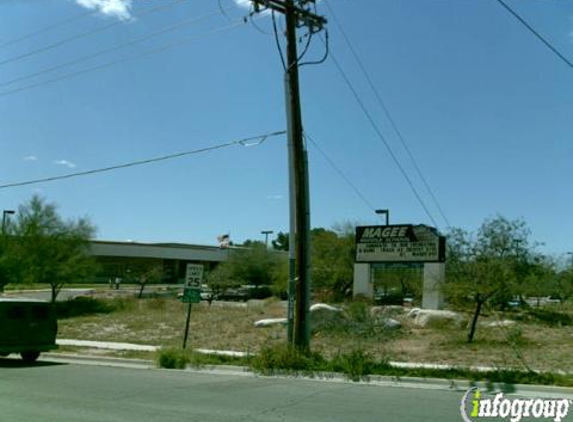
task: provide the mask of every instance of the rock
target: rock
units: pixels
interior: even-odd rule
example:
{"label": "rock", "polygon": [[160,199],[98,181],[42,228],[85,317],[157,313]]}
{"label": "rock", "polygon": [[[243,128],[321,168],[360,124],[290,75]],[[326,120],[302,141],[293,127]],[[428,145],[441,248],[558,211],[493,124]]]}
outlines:
{"label": "rock", "polygon": [[256,327],[265,327],[282,324],[282,325],[287,324],[287,318],[271,318],[267,319],[263,319],[255,322],[254,325]]}
{"label": "rock", "polygon": [[456,312],[443,310],[434,310],[414,308],[408,314],[408,316],[414,319],[414,323],[420,327],[429,328],[449,326],[453,326],[461,328],[466,324],[466,319]]}
{"label": "rock", "polygon": [[310,307],[310,311],[313,312],[322,310],[335,312],[339,312],[341,311],[339,308],[329,305],[322,303],[318,303],[311,306]]}
{"label": "rock", "polygon": [[407,316],[410,318],[415,318],[418,314],[420,312],[420,308],[413,308],[408,312]]}
{"label": "rock", "polygon": [[402,314],[404,311],[403,307],[398,305],[390,305],[386,306],[375,306],[370,309],[370,315],[373,317],[377,317],[391,315],[395,315]]}
{"label": "rock", "polygon": [[386,318],[379,321],[384,328],[392,329],[396,329],[401,328],[401,323],[398,321],[394,319],[390,318]]}
{"label": "rock", "polygon": [[488,323],[486,323],[486,325],[488,328],[507,327],[514,326],[516,323],[516,321],[510,320],[503,320],[501,321],[496,321]]}

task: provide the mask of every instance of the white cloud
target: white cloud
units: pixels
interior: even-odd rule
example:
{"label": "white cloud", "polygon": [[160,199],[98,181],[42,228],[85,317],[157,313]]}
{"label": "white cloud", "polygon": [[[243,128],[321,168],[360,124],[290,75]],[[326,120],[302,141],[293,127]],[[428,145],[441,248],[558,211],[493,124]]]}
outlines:
{"label": "white cloud", "polygon": [[[244,9],[251,11],[255,9],[254,8],[252,0],[234,0],[235,4],[241,8]],[[268,16],[272,13],[270,9],[265,9],[262,5],[260,9],[260,14],[263,16]]]}
{"label": "white cloud", "polygon": [[117,18],[121,20],[127,20],[131,19],[132,0],[74,0],[78,5],[91,10],[97,10],[102,14],[108,16]]}
{"label": "white cloud", "polygon": [[76,164],[70,161],[63,159],[61,160],[54,161],[54,164],[64,166],[70,168],[75,168],[76,166]]}
{"label": "white cloud", "polygon": [[250,8],[252,4],[251,0],[235,0],[235,3],[239,6],[245,8]]}
{"label": "white cloud", "polygon": [[26,161],[36,161],[39,159],[36,156],[32,155],[28,156],[23,157],[23,160]]}
{"label": "white cloud", "polygon": [[267,199],[272,200],[279,200],[283,198],[283,196],[279,194],[275,194],[277,195],[269,195],[268,194]]}

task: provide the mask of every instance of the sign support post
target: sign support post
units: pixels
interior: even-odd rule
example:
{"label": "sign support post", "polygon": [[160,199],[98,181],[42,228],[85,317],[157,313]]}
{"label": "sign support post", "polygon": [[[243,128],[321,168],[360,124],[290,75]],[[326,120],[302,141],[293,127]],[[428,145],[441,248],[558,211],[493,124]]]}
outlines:
{"label": "sign support post", "polygon": [[192,302],[189,302],[188,304],[187,317],[186,321],[184,338],[183,343],[183,349],[186,349],[186,346],[188,337],[190,321],[191,312],[192,306]]}
{"label": "sign support post", "polygon": [[186,320],[183,344],[183,349],[186,349],[187,342],[189,331],[191,312],[193,303],[199,303],[201,299],[200,295],[201,291],[201,286],[203,275],[203,264],[187,264],[185,284],[182,300],[183,303],[188,303],[187,316]]}

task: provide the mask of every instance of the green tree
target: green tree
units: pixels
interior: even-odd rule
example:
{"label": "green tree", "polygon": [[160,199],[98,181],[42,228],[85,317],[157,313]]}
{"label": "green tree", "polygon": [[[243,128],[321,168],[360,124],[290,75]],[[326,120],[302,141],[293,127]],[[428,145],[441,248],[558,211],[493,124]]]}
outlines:
{"label": "green tree", "polygon": [[4,291],[5,285],[12,283],[17,283],[20,281],[22,272],[22,265],[16,254],[15,248],[17,243],[16,243],[14,238],[7,229],[5,233],[0,233],[0,292]]}
{"label": "green tree", "polygon": [[340,226],[335,230],[329,230],[322,228],[316,228],[311,231],[311,278],[314,293],[330,295],[333,299],[338,300],[351,294],[351,290],[353,281],[353,270],[355,255],[355,248],[354,235],[348,227],[344,226]]}
{"label": "green tree", "polygon": [[512,296],[522,292],[525,281],[525,270],[516,264],[522,259],[533,255],[533,246],[529,240],[530,231],[522,220],[515,220],[511,221],[501,216],[497,216],[484,222],[475,236],[461,229],[452,229],[447,236],[448,250],[446,265],[446,281],[444,288],[452,302],[463,303],[472,300],[474,307],[474,313],[468,333],[468,342],[472,342],[474,338],[478,319],[483,308],[488,302],[497,304],[504,307]]}
{"label": "green tree", "polygon": [[272,246],[274,250],[288,251],[289,249],[289,233],[279,232],[278,231],[276,238],[276,239],[272,240]]}
{"label": "green tree", "polygon": [[15,224],[12,229],[13,235],[18,241],[14,252],[17,258],[23,266],[22,282],[51,285],[51,301],[55,301],[62,287],[66,284],[83,280],[94,271],[94,261],[88,254],[89,242],[95,232],[95,228],[86,217],[75,220],[65,220],[58,214],[56,205],[52,203],[46,203],[45,200],[35,195],[30,201],[20,206]]}
{"label": "green tree", "polygon": [[162,282],[163,272],[161,262],[150,260],[135,262],[129,266],[129,278],[126,282],[132,282],[139,285],[138,299],[142,298],[145,287],[150,284],[156,284]]}
{"label": "green tree", "polygon": [[263,242],[253,241],[248,243],[251,247],[233,249],[227,261],[220,264],[208,275],[208,283],[214,293],[219,292],[228,288],[243,285],[252,285],[256,288],[263,286],[271,286],[281,274],[277,267],[286,265],[286,255],[282,253],[272,250],[268,250]]}

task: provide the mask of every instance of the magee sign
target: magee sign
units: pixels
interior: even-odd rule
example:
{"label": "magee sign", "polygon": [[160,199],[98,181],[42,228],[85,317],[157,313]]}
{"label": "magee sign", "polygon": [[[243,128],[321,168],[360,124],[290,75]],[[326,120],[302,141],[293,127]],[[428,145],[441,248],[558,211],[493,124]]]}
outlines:
{"label": "magee sign", "polygon": [[356,262],[360,263],[383,262],[445,262],[445,237],[439,235],[435,228],[423,225],[407,225],[369,226],[362,226],[356,227]]}

